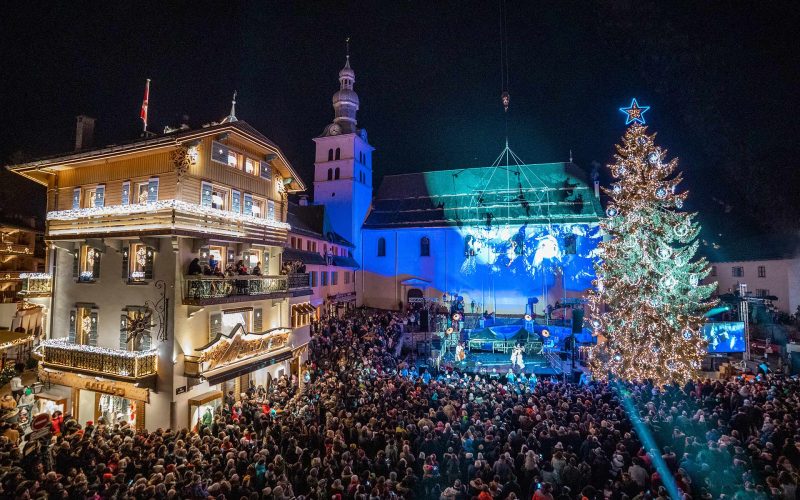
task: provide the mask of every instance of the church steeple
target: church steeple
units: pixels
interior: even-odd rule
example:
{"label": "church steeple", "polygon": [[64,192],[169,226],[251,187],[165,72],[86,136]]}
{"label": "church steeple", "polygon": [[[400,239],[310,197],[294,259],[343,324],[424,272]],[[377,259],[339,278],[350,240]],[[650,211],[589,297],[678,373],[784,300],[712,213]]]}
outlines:
{"label": "church steeple", "polygon": [[355,133],[357,123],[356,114],[359,108],[359,97],[353,89],[355,80],[355,74],[350,65],[349,54],[349,38],[348,40],[348,52],[346,56],[346,63],[339,73],[340,89],[333,95],[332,102],[335,112],[335,116],[333,122],[326,127],[322,135],[325,136]]}

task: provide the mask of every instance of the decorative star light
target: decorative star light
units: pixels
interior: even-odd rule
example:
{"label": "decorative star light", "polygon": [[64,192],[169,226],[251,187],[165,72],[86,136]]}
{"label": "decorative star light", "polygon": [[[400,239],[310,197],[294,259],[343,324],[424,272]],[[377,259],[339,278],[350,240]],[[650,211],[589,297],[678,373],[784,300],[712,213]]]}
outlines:
{"label": "decorative star light", "polygon": [[627,125],[633,122],[638,122],[645,125],[645,120],[643,116],[644,113],[649,110],[650,106],[639,106],[637,102],[636,98],[633,98],[629,107],[625,108],[625,107],[618,108],[622,113],[626,114],[626,125]]}

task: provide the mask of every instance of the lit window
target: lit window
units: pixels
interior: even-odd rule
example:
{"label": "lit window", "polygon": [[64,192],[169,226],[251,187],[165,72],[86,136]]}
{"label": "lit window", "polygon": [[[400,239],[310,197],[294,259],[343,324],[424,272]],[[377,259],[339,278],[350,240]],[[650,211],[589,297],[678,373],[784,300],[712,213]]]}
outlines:
{"label": "lit window", "polygon": [[236,168],[238,168],[238,156],[236,152],[228,150],[228,157],[227,162],[229,166]]}
{"label": "lit window", "polygon": [[98,319],[97,310],[90,306],[87,307],[81,306],[70,311],[69,324],[71,341],[76,344],[83,345],[96,345],[97,335]]}
{"label": "lit window", "polygon": [[225,210],[228,204],[228,200],[229,192],[225,189],[215,186],[214,185],[212,192],[211,201],[212,199],[212,208],[221,210]]}
{"label": "lit window", "polygon": [[100,251],[87,245],[81,246],[78,269],[79,274],[77,275],[79,281],[88,282],[94,281],[99,277],[100,257]]}
{"label": "lit window", "polygon": [[83,204],[83,208],[93,208],[97,206],[97,188],[95,187],[85,189],[83,195],[82,200]]}
{"label": "lit window", "polygon": [[130,246],[130,251],[128,255],[129,277],[129,281],[143,281],[152,277],[153,250],[142,244],[134,244]]}
{"label": "lit window", "polygon": [[263,199],[259,199],[254,197],[252,203],[252,215],[255,217],[263,218],[265,214],[265,202]]}
{"label": "lit window", "polygon": [[250,158],[246,158],[245,161],[245,172],[250,174],[257,175],[258,171],[258,165],[256,161]]}
{"label": "lit window", "polygon": [[148,193],[148,189],[149,183],[145,182],[143,183],[137,183],[137,191],[136,202],[140,204],[144,204],[148,203],[149,196]]}

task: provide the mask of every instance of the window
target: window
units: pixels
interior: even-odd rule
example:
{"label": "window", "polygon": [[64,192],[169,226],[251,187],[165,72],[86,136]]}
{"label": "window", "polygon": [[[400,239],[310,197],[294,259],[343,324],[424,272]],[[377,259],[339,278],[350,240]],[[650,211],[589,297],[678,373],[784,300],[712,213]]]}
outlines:
{"label": "window", "polygon": [[290,248],[296,248],[296,239],[295,237],[291,237],[290,240]]}
{"label": "window", "polygon": [[98,319],[97,308],[92,304],[78,304],[70,311],[69,322],[69,329],[68,338],[69,342],[76,344],[93,346],[97,346]]}
{"label": "window", "polygon": [[310,283],[310,287],[316,287],[317,285],[317,271],[311,271],[309,274]]}
{"label": "window", "polygon": [[228,153],[227,164],[232,167],[237,168],[238,168],[238,155],[236,152],[229,150]]}
{"label": "window", "polygon": [[334,153],[332,147],[328,152],[328,161],[332,161]]}
{"label": "window", "polygon": [[762,298],[763,298],[770,295],[769,290],[767,289],[756,289],[756,296]]}
{"label": "window", "polygon": [[[266,204],[265,200],[260,198],[253,197],[252,200],[251,215],[255,217],[262,218],[266,216],[265,204]],[[245,197],[245,210],[247,210],[247,194]]]}
{"label": "window", "polygon": [[306,243],[306,251],[312,251],[312,245],[310,240],[307,240]]}
{"label": "window", "polygon": [[766,276],[766,270],[765,266],[761,265],[763,266],[758,266],[758,277],[761,278],[765,278]]}
{"label": "window", "polygon": [[130,188],[130,182],[125,182],[122,184],[121,199],[121,204],[126,205],[131,203],[130,193],[131,195]]}
{"label": "window", "polygon": [[428,237],[422,237],[420,240],[420,256],[430,256],[430,241]]}
{"label": "window", "polygon": [[153,271],[154,249],[140,243],[136,243],[131,245],[123,251],[123,278],[127,278],[131,282],[144,282],[142,281],[153,279]]}
{"label": "window", "polygon": [[350,274],[347,270],[343,272],[344,276],[344,284],[349,284],[350,282]]}
{"label": "window", "polygon": [[327,271],[322,271],[320,272],[321,276],[321,285],[323,286],[327,286],[328,282],[328,275]]}
{"label": "window", "polygon": [[267,204],[267,214],[266,218],[269,220],[275,220],[275,205],[274,201],[268,199]]}
{"label": "window", "polygon": [[87,245],[83,245],[78,252],[74,255],[73,276],[80,282],[92,282],[99,278],[100,270],[100,260],[101,252],[97,249]]}
{"label": "window", "polygon": [[339,160],[340,158],[340,148],[336,148],[335,153],[335,160]]}
{"label": "window", "polygon": [[386,242],[385,238],[382,237],[378,239],[377,246],[377,256],[380,257],[385,257],[386,255]]}
{"label": "window", "polygon": [[133,321],[145,319],[150,311],[149,307],[141,306],[127,306],[122,311],[120,319],[120,325],[119,348],[126,351],[145,351],[150,349],[152,345],[152,339],[149,325],[143,327],[141,333],[137,332],[134,338],[131,338],[133,333],[129,325]]}
{"label": "window", "polygon": [[715,266],[711,266],[710,276],[715,277],[717,276],[717,267]]}
{"label": "window", "polygon": [[743,272],[743,267],[739,266],[733,266],[732,269],[732,276],[735,277],[743,277],[744,273]]}
{"label": "window", "polygon": [[329,168],[327,172],[327,180],[332,180],[333,178],[333,169],[331,168]]}
{"label": "window", "polygon": [[340,177],[340,168],[336,166],[334,176],[335,179],[339,179]]}
{"label": "window", "polygon": [[245,158],[244,169],[246,173],[254,175],[258,175],[258,162],[250,158]]}
{"label": "window", "polygon": [[251,273],[257,265],[260,269],[262,274],[264,274],[264,270],[262,264],[262,251],[257,249],[251,249],[243,254],[244,264]]}
{"label": "window", "polygon": [[328,251],[328,249],[327,244],[323,244],[323,250],[322,255],[325,256],[327,255]]}
{"label": "window", "polygon": [[331,271],[331,285],[335,286],[336,285],[338,284],[338,273],[337,271],[333,271],[332,273]]}
{"label": "window", "polygon": [[158,190],[159,180],[156,178],[152,178],[145,182],[137,182],[135,194],[136,196],[135,203],[142,204],[156,202],[158,199]]}
{"label": "window", "polygon": [[212,208],[221,210],[225,210],[229,205],[229,190],[216,186],[214,186],[212,190],[211,203]]}
{"label": "window", "polygon": [[82,208],[91,208],[104,206],[104,195],[105,185],[99,185],[88,188],[85,188],[82,197]]}

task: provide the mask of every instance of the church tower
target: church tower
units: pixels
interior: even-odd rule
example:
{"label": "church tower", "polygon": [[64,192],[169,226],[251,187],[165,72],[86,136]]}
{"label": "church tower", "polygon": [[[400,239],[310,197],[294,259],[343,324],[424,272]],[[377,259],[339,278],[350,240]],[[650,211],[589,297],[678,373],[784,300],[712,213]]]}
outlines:
{"label": "church tower", "polygon": [[362,266],[361,227],[371,206],[372,194],[372,153],[374,149],[368,142],[366,130],[357,128],[356,114],[359,108],[359,99],[354,90],[355,74],[350,65],[348,54],[344,68],[339,73],[340,88],[333,96],[332,102],[335,113],[333,122],[326,126],[321,136],[314,139],[316,146],[314,184],[314,204],[325,206],[328,217],[335,231],[355,245],[353,257]]}

